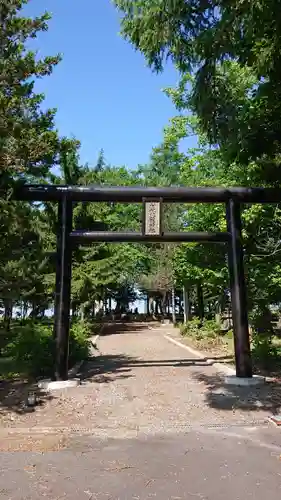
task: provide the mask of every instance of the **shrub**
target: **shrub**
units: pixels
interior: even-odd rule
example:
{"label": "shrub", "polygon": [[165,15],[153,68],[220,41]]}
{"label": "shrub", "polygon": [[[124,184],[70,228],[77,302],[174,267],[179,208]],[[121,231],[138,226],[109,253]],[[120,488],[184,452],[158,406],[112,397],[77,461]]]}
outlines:
{"label": "shrub", "polygon": [[205,337],[211,338],[215,338],[219,336],[221,330],[219,326],[215,320],[203,320],[203,322],[198,318],[194,318],[187,323],[180,326],[180,330],[182,335],[192,336],[199,340],[203,339]]}
{"label": "shrub", "polygon": [[203,321],[202,330],[203,336],[205,336],[209,338],[214,338],[218,337],[221,332],[221,329],[217,322],[214,320],[205,320]]}
{"label": "shrub", "polygon": [[[54,367],[54,348],[53,331],[52,327],[36,322],[31,321],[19,328],[16,337],[6,347],[4,355],[13,359],[18,372],[23,373],[32,377],[52,376]],[[88,357],[90,350],[90,343],[88,339],[89,335],[89,326],[82,323],[75,323],[71,326],[69,344],[69,368],[71,368],[75,363]]]}
{"label": "shrub", "polygon": [[193,319],[182,325],[180,329],[182,335],[185,336],[189,336],[196,337],[197,339],[201,338],[201,334],[200,329],[202,323],[200,319],[198,318],[193,318]]}
{"label": "shrub", "polygon": [[74,364],[79,361],[88,358],[90,354],[90,343],[89,338],[92,333],[90,324],[85,322],[76,322],[71,325],[69,344],[69,364],[71,368]]}
{"label": "shrub", "polygon": [[229,330],[224,334],[224,338],[225,337],[228,339],[232,340],[234,335],[233,332],[232,328],[231,330]]}
{"label": "shrub", "polygon": [[278,350],[272,343],[272,339],[270,336],[266,336],[257,334],[254,334],[252,340],[252,354],[254,359],[264,368],[269,368],[272,363],[272,361],[277,360],[278,356]]}

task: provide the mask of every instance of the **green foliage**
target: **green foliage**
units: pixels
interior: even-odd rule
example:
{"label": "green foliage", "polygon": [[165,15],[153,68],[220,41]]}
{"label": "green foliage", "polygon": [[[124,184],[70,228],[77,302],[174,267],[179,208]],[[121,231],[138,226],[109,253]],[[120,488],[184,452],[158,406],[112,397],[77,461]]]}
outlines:
{"label": "green foliage", "polygon": [[[80,304],[85,304],[116,295],[116,288],[120,287],[120,291],[124,286],[133,284],[137,275],[143,267],[146,259],[145,251],[141,246],[125,244],[121,245],[105,244],[98,244],[92,247],[85,247],[78,249],[75,253],[73,272],[73,284],[72,288],[73,300]],[[83,203],[76,206],[74,212],[74,223],[77,229],[91,229],[96,228],[104,230],[120,231],[125,230],[139,230],[141,222],[141,207],[132,204],[128,205],[108,203]],[[80,184],[121,185],[134,185],[136,181],[135,176],[123,167],[112,167],[105,164],[104,156],[98,158],[99,166],[85,171],[80,179]]]}
{"label": "green foliage", "polygon": [[234,339],[233,338],[233,330],[231,329],[232,330],[228,330],[224,335],[224,337],[230,340]]}
{"label": "green foliage", "polygon": [[[24,302],[36,310],[47,308],[51,299],[51,292],[46,285],[47,277],[53,270],[46,253],[51,239],[49,235],[53,226],[46,224],[46,214],[29,204],[20,202],[12,202],[10,198],[11,191],[18,182],[31,182],[47,180],[52,167],[67,157],[76,148],[76,141],[65,138],[61,139],[54,125],[55,109],[42,110],[44,95],[36,94],[34,88],[35,80],[51,74],[53,69],[60,61],[60,56],[50,56],[40,59],[36,53],[28,49],[29,40],[36,37],[39,32],[47,30],[50,17],[47,13],[34,19],[23,17],[22,8],[27,1],[8,1],[2,0],[0,16],[1,20],[0,95],[0,224],[2,237],[0,251],[0,305],[4,306],[5,312],[10,315],[13,306],[19,302]],[[5,189],[3,197],[2,189]]]}
{"label": "green foliage", "polygon": [[198,318],[194,317],[194,318],[186,323],[181,325],[180,328],[181,334],[184,336],[193,336],[197,337],[200,336],[200,328],[202,324],[202,321]]}
{"label": "green foliage", "polygon": [[93,328],[94,328],[93,324],[88,321],[81,321],[76,319],[72,321],[71,326],[72,337],[75,338],[83,337],[84,338],[90,338],[93,334]]}
{"label": "green foliage", "polygon": [[39,376],[50,375],[53,367],[53,341],[51,329],[46,325],[30,322],[20,328],[18,333],[10,344],[7,345],[5,355],[13,359],[20,373],[26,373],[32,376]]}
{"label": "green foliage", "polygon": [[181,325],[180,331],[183,336],[188,336],[192,337],[196,340],[201,340],[205,338],[212,339],[218,339],[221,332],[221,330],[215,320],[201,320],[196,317],[186,323]]}
{"label": "green foliage", "polygon": [[34,93],[34,79],[40,77],[51,74],[53,67],[57,65],[60,60],[60,56],[48,56],[43,59],[38,59],[36,53],[31,51],[27,47],[29,38],[35,38],[39,32],[47,30],[47,24],[50,17],[47,13],[34,19],[21,16],[21,8],[27,1],[1,1],[1,47],[0,74],[1,78],[0,99],[0,168],[4,175],[1,180],[6,183],[12,179],[19,178],[32,179],[46,174],[56,161],[60,146],[60,141],[57,132],[54,128],[54,122],[55,110],[49,109],[43,112],[41,106],[45,95]]}
{"label": "green foliage", "polygon": [[89,357],[90,353],[90,343],[89,339],[93,332],[90,323],[79,321],[77,321],[72,323],[70,331],[69,346],[69,366],[72,367],[76,362],[80,361],[85,360]]}
{"label": "green foliage", "polygon": [[[37,377],[52,376],[54,369],[54,347],[53,332],[51,327],[41,322],[29,321],[17,329],[17,333],[13,339],[7,346],[3,354],[8,357],[12,358],[14,365],[20,373],[33,377]],[[78,361],[86,359],[89,356],[90,348],[88,339],[89,335],[89,325],[75,323],[71,328],[70,334],[69,351],[69,369]]]}
{"label": "green foliage", "polygon": [[177,0],[113,0],[122,15],[122,35],[144,54],[149,65],[159,72],[167,59],[171,59],[175,65],[185,76],[181,86],[188,91],[191,77],[185,78],[186,73],[194,74],[192,91],[177,101],[192,109],[198,118],[200,126],[207,135],[211,144],[220,145],[227,154],[228,159],[238,159],[246,164],[250,161],[257,160],[262,163],[265,180],[271,182],[279,182],[280,154],[280,142],[279,123],[281,96],[279,68],[280,64],[280,0],[227,0],[223,2],[212,0],[204,2]]}
{"label": "green foliage", "polygon": [[257,334],[254,334],[252,341],[252,354],[255,362],[259,364],[263,368],[267,369],[272,367],[272,363],[277,361],[280,354],[279,350],[274,345],[270,336],[266,336]]}
{"label": "green foliage", "polygon": [[203,323],[202,327],[205,333],[206,331],[207,335],[216,336],[220,334],[221,332],[220,326],[218,324],[215,320],[204,320]]}

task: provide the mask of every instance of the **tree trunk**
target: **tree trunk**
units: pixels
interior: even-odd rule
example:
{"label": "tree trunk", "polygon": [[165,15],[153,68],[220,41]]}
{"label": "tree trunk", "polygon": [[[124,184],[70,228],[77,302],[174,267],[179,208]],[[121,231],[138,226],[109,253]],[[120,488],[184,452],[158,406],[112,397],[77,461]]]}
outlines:
{"label": "tree trunk", "polygon": [[24,302],[23,313],[23,319],[26,319],[28,311],[28,303],[26,302]]}
{"label": "tree trunk", "polygon": [[77,302],[75,301],[72,302],[72,308],[71,306],[72,312],[72,317],[75,318],[76,318],[77,314]]}
{"label": "tree trunk", "polygon": [[95,303],[94,300],[91,308],[91,319],[94,320],[95,318]]}
{"label": "tree trunk", "polygon": [[13,309],[13,305],[12,300],[8,299],[6,300],[4,300],[4,321],[5,329],[8,331],[10,331],[10,327],[12,316]]}
{"label": "tree trunk", "polygon": [[149,316],[153,314],[154,312],[153,302],[153,298],[151,297],[149,297],[148,300],[148,314]]}
{"label": "tree trunk", "polygon": [[147,315],[149,315],[149,306],[150,304],[149,299],[150,301],[149,296],[147,293],[145,300],[144,308],[146,316]]}
{"label": "tree trunk", "polygon": [[161,297],[157,300],[159,300],[159,309],[161,317],[163,318],[164,314],[163,299]]}
{"label": "tree trunk", "polygon": [[102,301],[102,310],[104,316],[106,314],[107,306],[107,298],[105,294],[104,297]]}
{"label": "tree trunk", "polygon": [[215,320],[218,325],[221,326],[222,322],[222,311],[223,313],[222,304],[222,298],[220,297],[215,305]]}
{"label": "tree trunk", "polygon": [[190,317],[190,308],[189,291],[184,284],[183,289],[183,295],[184,313],[184,323],[186,323],[189,321]]}
{"label": "tree trunk", "polygon": [[172,321],[174,325],[176,322],[176,317],[175,300],[175,290],[173,286],[172,291],[171,297],[172,301]]}
{"label": "tree trunk", "polygon": [[167,293],[165,293],[162,295],[161,304],[161,314],[163,320],[164,318],[166,313],[167,301]]}
{"label": "tree trunk", "polygon": [[166,292],[163,298],[163,310],[165,311],[166,315],[170,316],[170,295]]}
{"label": "tree trunk", "polygon": [[198,316],[202,321],[204,318],[204,301],[202,284],[200,282],[197,286],[197,298],[198,312]]}
{"label": "tree trunk", "polygon": [[85,304],[81,304],[80,309],[80,316],[82,323],[85,319]]}
{"label": "tree trunk", "polygon": [[156,297],[155,302],[155,314],[158,315],[159,315],[159,309],[160,303],[159,303],[160,301],[158,297]]}

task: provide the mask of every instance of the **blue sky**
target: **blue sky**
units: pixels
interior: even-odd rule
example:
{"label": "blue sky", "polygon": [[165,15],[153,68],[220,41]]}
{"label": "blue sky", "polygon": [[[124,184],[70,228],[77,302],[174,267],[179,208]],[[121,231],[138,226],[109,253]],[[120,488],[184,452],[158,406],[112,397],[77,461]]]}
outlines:
{"label": "blue sky", "polygon": [[47,10],[53,14],[48,33],[41,33],[33,45],[38,50],[40,56],[51,55],[61,51],[64,59],[51,76],[38,81],[36,89],[46,94],[45,106],[58,108],[56,125],[62,135],[75,135],[81,142],[81,160],[90,164],[95,163],[99,150],[104,148],[106,160],[113,165],[125,165],[131,169],[147,161],[153,147],[161,141],[163,128],[176,112],[170,100],[161,92],[161,88],[176,85],[178,76],[170,64],[162,75],[155,75],[146,65],[143,56],[135,51],[131,45],[123,40],[119,34],[120,26],[117,12],[110,0],[30,0],[25,9],[27,15],[38,15]]}

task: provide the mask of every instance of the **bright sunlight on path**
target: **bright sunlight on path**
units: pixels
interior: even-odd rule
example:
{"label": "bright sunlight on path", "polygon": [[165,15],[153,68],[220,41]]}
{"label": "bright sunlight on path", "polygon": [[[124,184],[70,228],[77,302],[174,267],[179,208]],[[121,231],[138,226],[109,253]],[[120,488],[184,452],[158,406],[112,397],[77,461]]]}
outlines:
{"label": "bright sunlight on path", "polygon": [[183,432],[187,429],[202,426],[248,426],[264,423],[269,415],[280,410],[280,391],[279,386],[268,384],[264,387],[251,390],[225,386],[223,377],[203,359],[196,359],[186,350],[170,342],[164,337],[169,330],[171,335],[175,335],[175,330],[155,324],[148,325],[143,323],[117,324],[106,327],[97,344],[98,350],[93,350],[93,357],[85,363],[81,374],[82,386],[41,396],[41,404],[32,412],[27,413],[18,409],[3,409],[0,432],[6,429],[31,429],[33,433],[37,429],[55,430],[68,433],[72,432],[89,433],[103,437],[133,437],[168,432]]}
{"label": "bright sunlight on path", "polygon": [[167,332],[167,327],[149,326],[142,324],[117,324],[106,330],[104,335],[98,340],[99,357],[87,364],[84,376],[98,382],[96,422],[102,427],[121,435],[129,431],[144,433],[152,433],[182,431],[190,426],[205,425],[251,424],[266,418],[269,413],[267,402],[267,393],[260,397],[261,389],[255,389],[259,394],[246,392],[237,392],[237,389],[224,387],[223,380],[215,369],[205,361],[195,358],[187,351],[169,342],[164,336]]}

